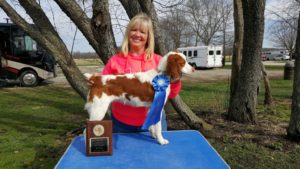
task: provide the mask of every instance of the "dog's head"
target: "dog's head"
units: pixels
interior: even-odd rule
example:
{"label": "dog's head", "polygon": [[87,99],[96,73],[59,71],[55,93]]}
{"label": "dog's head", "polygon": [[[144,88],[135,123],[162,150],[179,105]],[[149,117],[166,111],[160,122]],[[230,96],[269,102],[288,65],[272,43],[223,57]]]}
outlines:
{"label": "dog's head", "polygon": [[178,79],[180,78],[182,73],[190,74],[190,73],[194,72],[194,68],[190,65],[188,63],[186,60],[186,56],[183,54],[179,52],[170,52],[164,56],[160,61],[159,65],[158,66],[158,70],[165,73],[171,77],[171,79]]}

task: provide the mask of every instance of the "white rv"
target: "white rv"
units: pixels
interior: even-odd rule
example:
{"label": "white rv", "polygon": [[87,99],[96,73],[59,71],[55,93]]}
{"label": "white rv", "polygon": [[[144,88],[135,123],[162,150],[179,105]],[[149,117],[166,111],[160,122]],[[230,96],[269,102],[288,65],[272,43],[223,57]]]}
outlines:
{"label": "white rv", "polygon": [[196,68],[209,68],[222,67],[222,58],[223,60],[222,51],[223,47],[221,46],[195,46],[193,47],[187,47],[179,48],[177,49],[185,55],[186,55],[188,63],[193,66]]}

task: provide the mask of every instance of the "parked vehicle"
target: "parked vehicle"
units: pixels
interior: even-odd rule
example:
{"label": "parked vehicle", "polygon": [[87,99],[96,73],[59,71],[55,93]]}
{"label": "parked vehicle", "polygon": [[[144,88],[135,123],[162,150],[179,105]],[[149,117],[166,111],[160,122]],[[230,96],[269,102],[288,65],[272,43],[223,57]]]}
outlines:
{"label": "parked vehicle", "polygon": [[280,55],[276,55],[270,59],[275,60],[277,61],[280,60],[286,60],[290,59],[290,56],[289,55],[279,54]]}
{"label": "parked vehicle", "polygon": [[290,59],[289,53],[288,50],[280,49],[273,49],[271,50],[270,50],[262,52],[263,55],[266,55],[267,60],[286,60]]}
{"label": "parked vehicle", "polygon": [[221,46],[195,46],[193,47],[187,47],[179,48],[177,49],[185,55],[186,55],[188,63],[193,66],[196,68],[211,68],[222,67],[222,60],[223,58],[222,53],[223,47]]}
{"label": "parked vehicle", "polygon": [[50,78],[55,77],[55,61],[53,57],[38,44],[30,36],[20,29],[17,25],[9,23],[0,23],[0,80],[2,81],[9,82],[13,80],[20,82],[22,86],[34,86],[38,84],[42,80]]}

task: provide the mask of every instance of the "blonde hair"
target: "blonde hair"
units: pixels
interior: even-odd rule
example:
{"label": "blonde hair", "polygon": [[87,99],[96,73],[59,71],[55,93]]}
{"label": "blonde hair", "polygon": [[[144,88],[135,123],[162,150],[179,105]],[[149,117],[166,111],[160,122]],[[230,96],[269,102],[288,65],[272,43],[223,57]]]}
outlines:
{"label": "blonde hair", "polygon": [[154,37],[153,26],[151,18],[146,15],[147,14],[141,13],[132,18],[128,24],[124,37],[121,48],[121,51],[125,57],[128,55],[129,49],[130,48],[129,43],[129,33],[137,24],[141,24],[143,28],[146,28],[148,32],[148,37],[146,45],[146,55],[145,53],[146,59],[151,59],[154,52]]}

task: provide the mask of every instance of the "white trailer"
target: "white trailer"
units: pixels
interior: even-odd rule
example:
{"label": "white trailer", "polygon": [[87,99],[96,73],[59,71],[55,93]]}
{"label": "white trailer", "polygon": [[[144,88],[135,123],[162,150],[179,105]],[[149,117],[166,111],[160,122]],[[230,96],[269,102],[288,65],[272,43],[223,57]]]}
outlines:
{"label": "white trailer", "polygon": [[195,46],[193,47],[187,47],[179,48],[177,49],[185,55],[186,55],[188,63],[196,68],[211,68],[222,67],[222,63],[223,55],[222,56],[223,50],[222,52],[223,48],[222,46]]}

